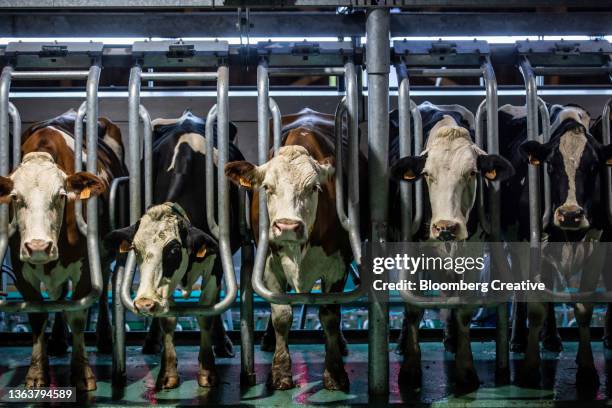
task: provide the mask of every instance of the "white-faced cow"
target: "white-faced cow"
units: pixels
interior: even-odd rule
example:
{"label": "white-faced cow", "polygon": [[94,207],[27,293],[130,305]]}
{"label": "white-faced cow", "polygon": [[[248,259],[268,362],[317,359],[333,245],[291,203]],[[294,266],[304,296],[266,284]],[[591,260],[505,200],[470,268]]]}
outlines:
{"label": "white-faced cow", "polygon": [[[177,203],[164,203],[150,208],[137,223],[131,226],[111,232],[105,239],[106,246],[122,251],[135,250],[140,276],[134,306],[143,316],[154,316],[168,312],[173,300],[175,289],[181,288],[185,297],[189,296],[196,281],[202,277],[200,304],[208,306],[216,302],[220,293],[221,276],[214,266],[217,259],[218,245],[214,239],[192,225],[184,210]],[[177,321],[176,317],[163,317],[158,320],[163,332],[163,351],[160,370],[156,383],[157,389],[167,389],[176,388],[179,384],[179,377],[177,369],[177,359],[173,336]],[[213,332],[212,318],[201,316],[198,320],[200,327],[200,343],[198,384],[204,387],[217,385],[218,381],[215,366],[215,360],[212,348]]]}
{"label": "white-faced cow", "polygon": [[[502,190],[502,227],[511,240],[529,240],[527,171],[528,163],[535,165],[547,164],[551,187],[552,220],[546,230],[542,231],[543,239],[549,243],[582,243],[599,240],[606,225],[605,215],[600,204],[603,191],[599,185],[599,176],[602,169],[611,164],[612,146],[604,146],[588,132],[591,120],[587,111],[579,106],[571,105],[553,105],[548,107],[551,121],[551,139],[545,144],[527,140],[525,108],[506,105],[500,108],[499,116],[501,153],[510,160],[517,170],[516,175],[508,181]],[[539,368],[540,364],[539,344],[540,332],[544,326],[544,345],[557,351],[561,350],[561,343],[556,330],[553,304],[531,302],[526,306],[518,304],[516,310],[513,335],[515,350],[526,349],[525,362],[518,381],[525,385],[537,385],[540,380]],[[592,356],[589,327],[592,314],[592,304],[576,304],[574,310],[580,333],[578,355],[577,386],[595,388],[599,383]],[[553,272],[563,274],[569,263],[576,270],[578,264],[586,267],[587,259],[579,252],[564,253],[564,259],[552,259],[547,255],[545,243],[542,260],[543,277],[550,276]],[[530,322],[527,339],[525,325],[526,316]],[[596,275],[602,271],[595,270]]]}
{"label": "white-faced cow", "polygon": [[[289,286],[299,293],[309,292],[320,278],[323,292],[342,292],[353,257],[350,246],[348,235],[342,227],[336,212],[334,176],[334,121],[332,116],[305,109],[298,113],[283,117],[283,131],[282,146],[277,155],[259,167],[244,161],[228,163],[225,170],[228,177],[235,183],[253,190],[251,215],[255,236],[258,237],[258,192],[261,187],[265,190],[267,207],[270,220],[270,247],[265,266],[264,281],[269,290],[280,293],[285,292]],[[349,386],[349,380],[344,368],[342,357],[340,323],[340,307],[336,305],[322,305],[319,309],[319,315],[326,339],[326,354],[323,380],[326,390],[346,390]],[[276,343],[271,374],[271,386],[276,389],[288,389],[294,386],[291,371],[291,361],[288,345],[288,336],[292,323],[292,307],[288,305],[271,304]],[[361,202],[367,202],[366,194]]]}
{"label": "white-faced cow", "polygon": [[[417,238],[421,240],[459,241],[466,240],[476,232],[478,218],[473,214],[478,174],[491,181],[503,181],[514,174],[511,164],[500,156],[487,154],[475,144],[472,138],[473,129],[455,106],[436,106],[426,101],[418,107],[422,117],[425,149],[419,156],[399,157],[398,123],[397,112],[391,113],[390,140],[390,162],[395,163],[391,168],[390,226],[402,225],[399,204],[399,182],[412,182],[422,177],[426,180],[424,221]],[[456,368],[455,377],[456,389],[462,392],[474,390],[479,386],[479,380],[474,366],[470,343],[469,329],[473,308],[465,307],[453,311],[446,327],[457,331],[451,334],[456,345],[445,339],[445,345],[456,350]],[[402,341],[404,358],[398,380],[400,387],[419,388],[421,384],[421,359],[418,341],[418,329],[424,310],[406,305]],[[391,233],[399,237],[399,231],[392,229]]]}
{"label": "white-faced cow", "polygon": [[[78,231],[74,208],[74,201],[102,195],[104,201],[108,198],[105,193],[113,178],[125,175],[125,170],[122,164],[123,149],[119,129],[107,119],[101,118],[98,124],[98,175],[74,170],[74,132],[75,112],[69,111],[61,116],[32,126],[22,136],[22,161],[8,177],[0,177],[0,200],[11,205],[11,211],[17,222],[17,233],[11,238],[10,247],[16,279],[16,286],[25,300],[42,300],[43,287],[52,301],[60,298],[64,295],[66,282],[71,280],[73,289],[72,299],[79,299],[85,296],[91,289],[86,240]],[[84,340],[84,332],[87,310],[64,313],[72,332],[71,382],[80,390],[93,390],[97,387],[94,375],[89,365]],[[40,387],[48,385],[48,361],[44,333],[48,314],[36,313],[29,315],[34,341],[31,364],[26,377],[26,387]],[[101,204],[100,233],[109,232],[109,216]],[[106,296],[107,286],[105,276],[100,318],[108,320]],[[106,275],[111,259],[103,254],[102,267]],[[83,163],[87,153],[84,146]]]}
{"label": "white-faced cow", "polygon": [[[205,137],[205,121],[187,110],[178,118],[160,118],[153,120],[153,204],[160,204],[166,202],[175,202],[183,208],[194,226],[210,235],[205,208]],[[232,252],[237,252],[241,243],[239,220],[240,214],[238,188],[232,185],[230,189],[230,242]],[[217,357],[230,357],[234,355],[232,342],[227,336],[220,316],[215,316],[213,320],[214,351]],[[158,319],[154,317],[142,349],[144,354],[158,354],[162,346],[162,331]],[[244,156],[233,142],[237,133],[235,125],[230,123],[229,161],[243,160]],[[215,261],[215,274],[221,275],[220,258]],[[216,148],[216,126],[213,126],[215,141]],[[216,158],[215,160],[215,177],[216,181]]]}

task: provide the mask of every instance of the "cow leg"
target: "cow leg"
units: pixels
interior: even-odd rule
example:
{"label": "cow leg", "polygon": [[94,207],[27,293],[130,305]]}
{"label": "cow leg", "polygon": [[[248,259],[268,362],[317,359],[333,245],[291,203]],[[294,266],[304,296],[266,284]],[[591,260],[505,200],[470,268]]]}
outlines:
{"label": "cow leg", "polygon": [[525,352],[527,345],[527,303],[514,301],[513,303],[512,324],[512,330],[510,344],[510,350],[513,352]]}
{"label": "cow leg", "polygon": [[605,349],[612,349],[612,310],[611,312],[612,307],[612,303],[608,303],[607,305],[605,318],[603,343]]}
{"label": "cow leg", "polygon": [[562,341],[557,329],[556,320],[556,316],[555,312],[554,303],[547,303],[547,312],[545,321],[544,319],[544,324],[541,335],[542,341],[542,345],[545,350],[553,352],[561,352],[563,348]]}
{"label": "cow leg", "polygon": [[578,367],[576,378],[577,387],[582,389],[587,388],[596,390],[599,386],[599,377],[596,369],[595,369],[591,345],[590,330],[590,326],[593,310],[593,304],[577,303],[574,308],[575,315],[579,330],[579,346],[576,360]]}
{"label": "cow leg", "polygon": [[47,342],[47,351],[48,355],[53,356],[62,356],[67,354],[69,346],[68,341],[68,332],[66,323],[62,312],[56,312],[54,316],[54,321],[51,334]]}
{"label": "cow leg", "polygon": [[159,318],[153,318],[148,331],[145,338],[142,348],[142,354],[149,355],[155,355],[160,353],[162,349],[162,331],[160,325]]}
{"label": "cow leg", "polygon": [[110,315],[108,297],[108,293],[110,277],[110,263],[107,261],[103,263],[103,285],[102,292],[98,304],[98,317],[96,327],[97,352],[104,354],[108,354],[112,353],[112,330],[110,322]]}
{"label": "cow leg", "polygon": [[163,389],[171,389],[179,386],[179,377],[177,367],[177,359],[173,336],[177,321],[177,317],[162,317],[157,319],[159,328],[162,333],[162,340],[163,346],[161,358],[161,367],[156,382],[156,388],[160,390]]}
{"label": "cow leg", "polygon": [[89,365],[87,353],[85,348],[84,333],[87,310],[80,310],[65,313],[66,319],[70,327],[72,334],[71,380],[71,384],[75,386],[78,391],[91,391],[96,389],[96,380],[92,370]]}
{"label": "cow leg", "polygon": [[540,353],[539,336],[546,313],[546,303],[530,302],[527,306],[529,326],[527,346],[521,374],[518,382],[526,386],[538,386],[541,378],[540,373],[541,358]]}
{"label": "cow leg", "polygon": [[398,384],[400,388],[415,389],[420,389],[422,382],[421,354],[418,336],[419,325],[423,316],[423,309],[406,304],[404,315],[404,341],[403,360],[398,377]]}
{"label": "cow leg", "polygon": [[26,388],[34,388],[47,386],[49,382],[48,378],[48,358],[45,345],[45,338],[44,331],[47,320],[47,314],[38,313],[36,314],[28,314],[30,324],[33,338],[33,343],[31,361],[26,377],[26,381],[25,384]]}
{"label": "cow leg", "polygon": [[218,315],[213,317],[213,326],[212,330],[213,338],[213,346],[214,354],[218,357],[234,357],[233,344],[226,332],[225,327],[222,320],[222,315]]}
{"label": "cow leg", "polygon": [[290,389],[294,387],[291,368],[291,359],[288,346],[288,341],[289,331],[293,321],[292,308],[290,305],[279,305],[271,304],[272,311],[271,315],[272,319],[272,323],[275,331],[275,348],[272,365],[272,373],[271,384],[273,388],[280,390]]}
{"label": "cow leg", "polygon": [[[214,337],[219,329],[215,324],[215,320],[220,316],[199,316],[198,321],[200,328],[200,342],[199,363],[198,384],[202,387],[212,387],[218,385],[218,377],[215,364],[215,355],[213,351]],[[215,299],[218,299],[219,293],[219,284],[214,275],[206,280],[206,284],[202,291],[200,301],[204,305],[209,305],[213,303]],[[222,326],[220,319],[218,319],[221,326]]]}
{"label": "cow leg", "polygon": [[468,393],[477,389],[480,384],[478,376],[474,366],[473,355],[471,350],[470,331],[470,324],[473,313],[472,308],[461,308],[454,311],[456,325],[457,349],[455,357],[455,363],[456,367],[455,378],[456,388],[461,392]]}
{"label": "cow leg", "polygon": [[457,317],[455,308],[447,311],[445,322],[443,343],[446,351],[452,353],[456,353],[457,347],[457,325],[456,321]]}
{"label": "cow leg", "polygon": [[272,321],[271,314],[267,322],[265,331],[261,339],[260,347],[261,351],[269,352],[273,352],[275,349],[275,342],[276,344],[274,328]]}
{"label": "cow leg", "polygon": [[[326,342],[325,369],[323,377],[323,383],[325,388],[329,390],[337,390],[348,391],[349,387],[349,379],[344,367],[342,356],[340,323],[341,325],[341,314],[339,305],[321,305],[319,308],[319,318],[324,331]],[[344,285],[344,279],[338,283],[334,284],[330,288],[332,292],[341,292]]]}

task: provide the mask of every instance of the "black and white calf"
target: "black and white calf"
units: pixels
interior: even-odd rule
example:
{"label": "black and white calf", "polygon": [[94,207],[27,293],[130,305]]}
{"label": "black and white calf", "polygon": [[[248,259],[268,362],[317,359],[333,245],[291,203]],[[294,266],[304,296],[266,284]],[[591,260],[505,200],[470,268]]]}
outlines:
{"label": "black and white calf", "polygon": [[[505,183],[502,189],[502,227],[507,241],[529,240],[529,194],[527,181],[528,163],[536,166],[546,163],[551,181],[551,192],[552,222],[542,233],[542,239],[549,243],[579,243],[599,240],[604,230],[608,228],[601,203],[603,191],[600,187],[600,173],[605,166],[611,164],[612,146],[603,145],[589,133],[590,117],[587,111],[576,105],[553,105],[549,107],[551,123],[551,138],[546,144],[527,140],[527,125],[525,108],[506,105],[499,109],[500,141],[501,153],[513,163],[517,174]],[[539,369],[540,364],[539,343],[542,327],[545,347],[560,350],[561,343],[556,332],[553,304],[531,302],[526,306],[517,304],[513,328],[513,346],[516,351],[526,350],[524,367],[519,379],[523,384],[532,385],[539,383],[540,378]],[[592,312],[592,304],[576,304],[575,312],[580,334],[580,342],[577,359],[578,366],[577,383],[589,387],[598,384],[590,343],[589,328]],[[586,272],[602,273],[596,267],[586,268],[587,258],[576,252],[566,253],[563,259],[552,259],[546,255],[546,244],[544,244],[542,269],[544,277],[565,273],[570,264],[572,268],[582,265]],[[513,267],[527,268],[512,252]],[[528,336],[525,325],[526,317],[529,321]]]}
{"label": "black and white calf", "polygon": [[[393,112],[390,119],[390,162],[394,164],[391,169],[392,180],[390,190],[390,226],[401,226],[401,215],[399,205],[399,182],[412,182],[424,176],[426,182],[423,224],[417,236],[419,240],[463,241],[473,236],[477,228],[477,219],[473,213],[477,189],[477,175],[481,174],[489,181],[502,181],[513,175],[514,171],[510,163],[500,156],[487,154],[474,143],[469,123],[458,106],[438,106],[425,102],[418,107],[422,117],[425,150],[418,156],[399,158],[398,122],[397,113]],[[479,381],[474,367],[469,336],[469,325],[473,311],[469,306],[453,312],[447,325],[456,328],[456,388],[461,391],[470,391],[478,387]],[[418,329],[423,313],[422,309],[406,305],[402,340],[404,359],[398,379],[400,387],[419,388],[421,384],[421,359],[418,341]],[[391,238],[399,240],[400,230],[391,230]]]}
{"label": "black and white calf", "polygon": [[[140,278],[134,305],[141,315],[150,316],[167,313],[173,302],[173,295],[177,287],[181,289],[185,298],[189,296],[196,281],[202,277],[200,304],[207,306],[214,304],[218,300],[222,276],[213,267],[217,258],[218,246],[216,241],[210,236],[192,225],[183,209],[177,203],[164,203],[150,208],[137,223],[131,226],[111,232],[104,240],[108,249],[124,252],[134,249],[140,274]],[[173,338],[174,330],[176,326],[177,317],[160,317],[159,323],[163,333],[163,344],[162,363],[156,384],[158,389],[168,389],[177,387],[180,383],[177,369],[177,358]],[[198,317],[200,328],[200,344],[198,384],[202,386],[215,386],[218,382],[214,362],[214,356],[212,348],[213,334],[213,317]]]}

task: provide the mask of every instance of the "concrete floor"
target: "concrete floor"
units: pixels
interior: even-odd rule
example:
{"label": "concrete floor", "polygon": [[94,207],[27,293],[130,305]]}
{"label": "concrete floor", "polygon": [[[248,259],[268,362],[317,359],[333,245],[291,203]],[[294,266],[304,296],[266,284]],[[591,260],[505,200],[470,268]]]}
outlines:
{"label": "concrete floor", "polygon": [[[194,347],[178,347],[181,386],[177,389],[155,393],[154,385],[159,366],[157,357],[141,355],[138,347],[128,347],[128,384],[123,392],[113,391],[110,385],[111,367],[111,356],[98,356],[92,351],[89,357],[98,378],[98,391],[79,396],[80,407],[88,403],[106,406],[195,405],[236,405],[266,407],[273,406],[346,406],[351,405],[378,406],[407,404],[413,406],[533,407],[548,406],[578,406],[582,408],[606,405],[611,392],[607,374],[612,371],[612,352],[605,357],[601,342],[593,343],[596,366],[600,376],[601,386],[595,395],[583,396],[577,394],[575,384],[576,365],[574,361],[577,343],[565,343],[563,352],[559,354],[544,353],[543,374],[543,386],[539,389],[525,389],[513,385],[495,386],[495,344],[491,342],[474,343],[473,347],[477,369],[482,384],[478,392],[456,397],[452,390],[452,355],[443,351],[440,343],[423,343],[423,390],[418,394],[404,395],[395,383],[401,357],[390,351],[391,379],[389,400],[367,401],[367,344],[350,345],[346,366],[351,382],[351,391],[347,393],[326,391],[322,388],[323,345],[292,345],[293,372],[297,387],[293,390],[272,392],[266,388],[265,383],[270,367],[271,353],[256,352],[257,386],[244,390],[239,387],[240,360],[238,354],[234,359],[217,359],[221,382],[220,386],[212,389],[200,388],[196,381],[198,350]],[[22,386],[30,358],[30,349],[21,347],[0,348],[0,388]],[[69,357],[50,359],[52,384],[67,387],[69,376]],[[521,354],[512,354],[512,377],[520,365]]]}

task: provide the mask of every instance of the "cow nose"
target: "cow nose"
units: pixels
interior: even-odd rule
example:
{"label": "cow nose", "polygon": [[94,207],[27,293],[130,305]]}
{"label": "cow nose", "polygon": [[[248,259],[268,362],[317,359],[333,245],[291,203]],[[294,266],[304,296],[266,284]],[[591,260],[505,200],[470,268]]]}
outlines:
{"label": "cow nose", "polygon": [[41,253],[43,252],[50,256],[52,245],[52,241],[47,241],[40,239],[33,239],[33,240],[26,242],[25,245],[27,251],[30,256],[35,253]]}
{"label": "cow nose", "polygon": [[297,236],[302,236],[304,229],[303,223],[299,221],[295,220],[287,219],[278,219],[273,224],[278,233],[293,232]]}
{"label": "cow nose", "polygon": [[584,209],[578,206],[572,205],[570,206],[564,206],[559,208],[557,212],[557,218],[561,226],[574,227],[580,225],[585,215]]}
{"label": "cow nose", "polygon": [[443,241],[447,241],[455,239],[458,230],[459,224],[452,221],[442,220],[434,223],[432,228],[434,232],[434,237],[438,239]]}
{"label": "cow nose", "polygon": [[146,298],[139,298],[134,301],[134,305],[139,312],[142,313],[148,314],[153,313],[156,307],[156,302],[150,299]]}

